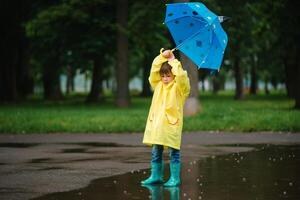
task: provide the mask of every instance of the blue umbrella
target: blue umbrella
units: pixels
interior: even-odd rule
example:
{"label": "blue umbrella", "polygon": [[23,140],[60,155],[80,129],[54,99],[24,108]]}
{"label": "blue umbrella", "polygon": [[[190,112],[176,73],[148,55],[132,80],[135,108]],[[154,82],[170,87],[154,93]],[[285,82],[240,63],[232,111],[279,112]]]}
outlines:
{"label": "blue umbrella", "polygon": [[196,64],[198,68],[206,68],[212,70],[219,70],[228,40],[227,36],[220,23],[228,18],[223,16],[218,16],[212,12],[201,3],[194,2],[192,3],[182,3],[166,4],[166,15],[164,23],[168,28],[173,38],[176,45],[175,49],[179,50],[192,60]]}

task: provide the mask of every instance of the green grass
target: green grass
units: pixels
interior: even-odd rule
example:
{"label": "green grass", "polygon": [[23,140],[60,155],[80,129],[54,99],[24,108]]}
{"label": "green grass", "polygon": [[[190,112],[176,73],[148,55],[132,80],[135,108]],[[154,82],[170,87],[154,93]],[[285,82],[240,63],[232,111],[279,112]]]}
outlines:
{"label": "green grass", "polygon": [[[32,99],[24,103],[0,105],[0,133],[49,133],[56,132],[79,133],[88,133],[92,132],[99,133],[124,132],[143,132],[145,127],[149,107],[151,102],[151,98],[141,98],[135,97],[131,99],[132,103],[130,108],[122,109],[115,107],[112,98],[108,97],[104,103],[88,105],[83,103],[83,97],[69,97],[64,101],[56,103],[43,101],[38,99]],[[202,108],[202,112],[195,116],[184,118],[184,131],[222,131],[239,132],[268,131],[300,132],[300,112],[292,109],[294,102],[286,98],[284,94],[273,94],[268,96],[260,95],[253,97],[248,95],[244,101],[234,101],[231,93],[226,92],[218,95],[212,95],[208,93],[201,93],[200,98]]]}

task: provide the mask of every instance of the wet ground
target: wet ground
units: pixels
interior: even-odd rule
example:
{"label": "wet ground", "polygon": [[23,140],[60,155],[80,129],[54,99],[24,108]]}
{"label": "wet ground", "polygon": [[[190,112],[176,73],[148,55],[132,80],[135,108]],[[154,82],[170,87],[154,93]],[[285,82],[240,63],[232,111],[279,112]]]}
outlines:
{"label": "wet ground", "polygon": [[139,181],[145,178],[149,175],[149,170],[144,170],[134,171],[121,175],[93,180],[87,187],[66,192],[50,194],[36,199],[37,200],[76,200],[89,199],[93,200],[106,199],[169,199],[173,200],[184,199],[198,199],[221,200],[221,199],[236,200],[275,199],[299,199],[300,195],[300,178],[299,174],[300,164],[300,146],[255,145],[253,151],[240,153],[234,153],[227,155],[212,156],[205,159],[183,164],[182,180],[183,184],[179,187],[165,188],[161,185],[142,187]]}
{"label": "wet ground", "polygon": [[[182,149],[182,178],[183,184],[179,187],[166,189],[160,185],[148,187],[143,187],[138,183],[149,175],[150,148],[141,145],[142,134],[74,134],[28,135],[0,135],[0,199],[81,199],[209,199],[298,199],[300,195],[299,178],[300,160],[300,134],[272,134],[268,133],[250,134],[195,133],[184,135]],[[168,166],[166,166],[165,175],[168,176]],[[167,161],[167,153],[164,157]]]}

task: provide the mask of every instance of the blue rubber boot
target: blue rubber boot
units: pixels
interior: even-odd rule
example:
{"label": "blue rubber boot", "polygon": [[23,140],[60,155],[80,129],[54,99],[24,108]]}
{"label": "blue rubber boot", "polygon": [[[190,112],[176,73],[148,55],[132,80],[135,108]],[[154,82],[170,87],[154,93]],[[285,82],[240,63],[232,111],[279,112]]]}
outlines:
{"label": "blue rubber boot", "polygon": [[180,163],[170,163],[170,177],[168,181],[163,185],[166,187],[172,187],[177,186],[181,184],[180,175]]}
{"label": "blue rubber boot", "polygon": [[141,181],[142,186],[143,185],[147,185],[163,183],[163,178],[164,166],[163,162],[159,163],[151,163],[151,173],[150,177],[145,180]]}

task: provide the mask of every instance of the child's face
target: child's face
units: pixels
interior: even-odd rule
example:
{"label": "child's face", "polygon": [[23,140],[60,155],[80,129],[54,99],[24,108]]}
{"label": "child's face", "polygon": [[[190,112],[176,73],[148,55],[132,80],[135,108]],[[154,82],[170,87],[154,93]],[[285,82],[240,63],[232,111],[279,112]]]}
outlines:
{"label": "child's face", "polygon": [[174,75],[172,73],[169,73],[165,74],[161,74],[161,79],[164,84],[168,84],[169,83],[173,80],[174,80]]}

